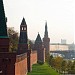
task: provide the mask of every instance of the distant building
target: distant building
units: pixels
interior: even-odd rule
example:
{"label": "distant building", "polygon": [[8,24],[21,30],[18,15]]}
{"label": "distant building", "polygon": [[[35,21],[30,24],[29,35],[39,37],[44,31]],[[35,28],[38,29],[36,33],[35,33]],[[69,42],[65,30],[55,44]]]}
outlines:
{"label": "distant building", "polygon": [[61,39],[61,44],[66,44],[66,40],[65,39]]}
{"label": "distant building", "polygon": [[75,44],[74,43],[70,44],[65,44],[65,42],[63,43],[51,43],[50,46],[50,50],[53,51],[58,51],[58,50],[62,51],[71,50],[75,50]]}
{"label": "distant building", "polygon": [[69,50],[75,50],[75,44],[74,43],[72,44],[67,45],[69,46]]}
{"label": "distant building", "polygon": [[62,51],[69,50],[68,44],[64,44],[56,43],[51,43],[50,46],[50,51]]}

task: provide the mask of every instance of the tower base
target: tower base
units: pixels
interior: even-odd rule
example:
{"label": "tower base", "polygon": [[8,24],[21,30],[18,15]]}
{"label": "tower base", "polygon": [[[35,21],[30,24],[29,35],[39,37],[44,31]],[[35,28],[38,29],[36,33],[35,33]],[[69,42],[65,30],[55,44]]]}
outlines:
{"label": "tower base", "polygon": [[8,37],[6,38],[0,38],[0,52],[9,52],[9,38]]}

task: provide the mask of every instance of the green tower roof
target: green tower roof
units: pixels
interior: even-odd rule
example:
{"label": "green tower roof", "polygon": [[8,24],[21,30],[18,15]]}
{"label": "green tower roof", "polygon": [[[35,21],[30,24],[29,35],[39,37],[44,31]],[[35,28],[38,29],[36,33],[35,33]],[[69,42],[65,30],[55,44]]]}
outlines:
{"label": "green tower roof", "polygon": [[36,42],[42,42],[41,38],[39,32],[35,41]]}
{"label": "green tower roof", "polygon": [[23,17],[21,24],[22,25],[26,25],[25,17],[24,19]]}
{"label": "green tower roof", "polygon": [[6,22],[4,9],[3,2],[3,0],[0,0],[0,38],[4,38],[9,37],[7,35],[7,31]]}

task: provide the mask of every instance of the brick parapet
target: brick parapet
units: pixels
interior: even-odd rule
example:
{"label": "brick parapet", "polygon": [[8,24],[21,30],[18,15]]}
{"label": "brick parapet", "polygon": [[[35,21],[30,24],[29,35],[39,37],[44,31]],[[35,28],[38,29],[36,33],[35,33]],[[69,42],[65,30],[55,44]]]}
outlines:
{"label": "brick parapet", "polygon": [[23,54],[17,55],[16,57],[15,70],[15,75],[27,75],[28,70],[27,69],[27,53],[25,53]]}
{"label": "brick parapet", "polygon": [[16,58],[16,62],[19,62],[25,59],[26,57],[27,59],[27,53],[22,53],[24,54],[17,55]]}
{"label": "brick parapet", "polygon": [[37,52],[38,51],[34,50],[32,51],[31,52],[31,65],[38,63],[37,62]]}

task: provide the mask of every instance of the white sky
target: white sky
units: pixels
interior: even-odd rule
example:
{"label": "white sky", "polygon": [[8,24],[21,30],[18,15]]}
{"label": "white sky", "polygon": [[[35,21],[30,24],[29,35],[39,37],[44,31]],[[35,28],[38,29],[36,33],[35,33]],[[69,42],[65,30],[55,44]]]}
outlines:
{"label": "white sky", "polygon": [[74,34],[75,14],[74,16],[75,12],[74,13],[75,9],[75,0],[4,0],[4,2],[5,12],[8,19],[8,27],[12,27],[16,28],[14,29],[18,31],[21,29],[19,28],[23,17],[25,17],[26,22],[28,26],[28,35],[29,39],[34,40],[35,40],[38,33],[39,32],[41,36],[41,38],[43,38],[45,29],[45,21],[47,20],[49,36],[51,40],[51,42],[60,42],[61,39],[66,39],[67,41],[67,43],[73,43],[74,39]]}

